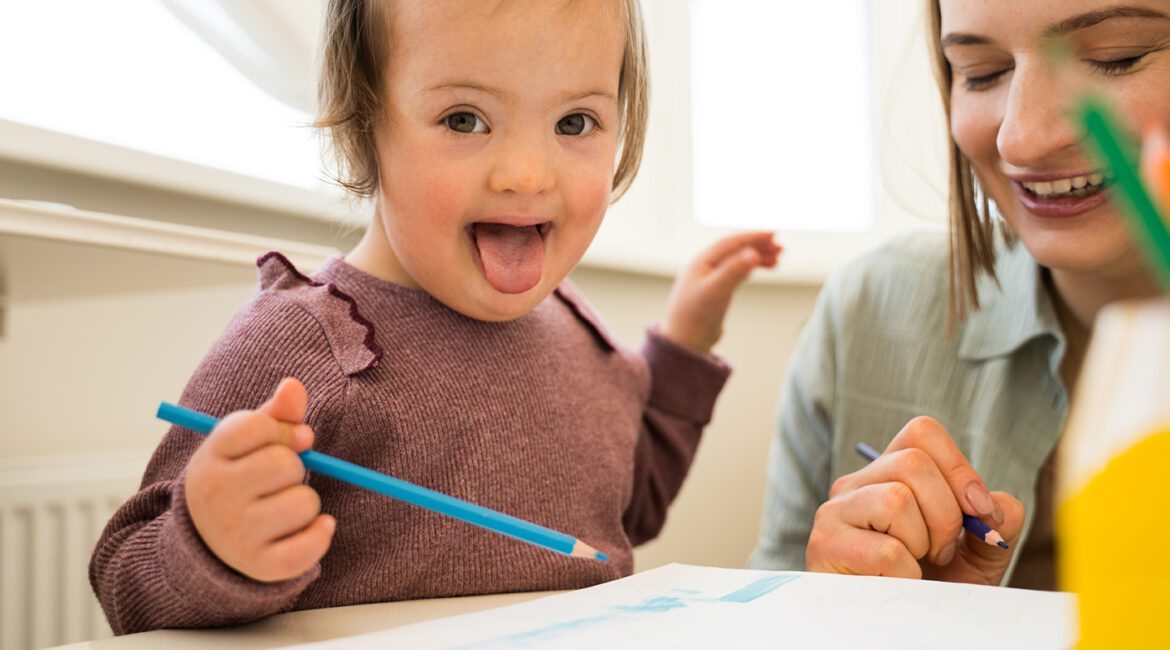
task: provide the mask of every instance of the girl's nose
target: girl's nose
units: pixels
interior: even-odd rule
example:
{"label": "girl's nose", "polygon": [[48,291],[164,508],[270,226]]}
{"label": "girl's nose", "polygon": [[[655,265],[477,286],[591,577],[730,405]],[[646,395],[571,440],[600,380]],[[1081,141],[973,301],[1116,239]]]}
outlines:
{"label": "girl's nose", "polygon": [[516,135],[498,139],[495,159],[489,180],[490,189],[495,192],[516,194],[523,196],[533,196],[552,190],[556,185],[556,176],[552,159],[553,153],[550,149],[551,144],[537,136]]}
{"label": "girl's nose", "polygon": [[1006,102],[996,141],[999,155],[1006,163],[1019,168],[1038,168],[1043,166],[1046,157],[1078,145],[1084,139],[1071,120],[1071,90],[1058,82],[1056,72],[1048,64],[1041,63],[1034,65],[1017,65],[1011,76]]}

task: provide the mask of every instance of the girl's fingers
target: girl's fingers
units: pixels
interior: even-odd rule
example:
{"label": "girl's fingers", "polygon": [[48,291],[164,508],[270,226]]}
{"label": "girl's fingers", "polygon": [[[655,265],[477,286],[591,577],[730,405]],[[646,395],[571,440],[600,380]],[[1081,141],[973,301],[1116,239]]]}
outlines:
{"label": "girl's fingers", "polygon": [[865,530],[870,530],[888,535],[900,541],[913,558],[922,559],[930,549],[930,534],[914,494],[910,487],[898,481],[865,486],[839,499],[835,516],[850,527]]}
{"label": "girl's fingers", "polygon": [[313,436],[310,428],[302,424],[293,424],[275,419],[258,411],[239,411],[226,416],[215,428],[205,444],[215,455],[228,459],[237,459],[252,453],[270,444],[279,444],[288,446],[298,451],[308,448],[312,443]]}
{"label": "girl's fingers", "polygon": [[267,545],[304,529],[316,519],[321,510],[321,502],[318,493],[307,485],[298,484],[252,503],[241,515],[249,521],[255,541]]}
{"label": "girl's fingers", "polygon": [[325,554],[329,547],[336,528],[336,521],[331,515],[323,514],[318,516],[307,526],[300,531],[283,538],[271,544],[263,550],[260,562],[252,577],[263,582],[274,582],[294,578],[305,573]]}
{"label": "girl's fingers", "polygon": [[306,472],[304,465],[297,453],[289,446],[278,444],[270,444],[248,455],[231,462],[228,472],[234,477],[237,484],[245,486],[247,493],[259,497],[264,497],[280,491],[288,487],[302,483]]}
{"label": "girl's fingers", "polygon": [[730,295],[748,276],[761,262],[760,254],[753,248],[748,247],[740,250],[738,254],[723,258],[704,280],[703,285],[708,290],[714,290],[718,296],[725,296],[730,302]]}
{"label": "girl's fingers", "polygon": [[697,261],[710,267],[716,267],[725,258],[744,248],[753,248],[760,252],[762,258],[768,256],[774,256],[781,250],[773,241],[774,233],[767,231],[758,231],[731,235],[718,241],[704,252],[700,254]]}
{"label": "girl's fingers", "polygon": [[[256,410],[276,420],[294,424],[302,422],[306,414],[308,402],[307,390],[301,382],[294,378],[285,378],[279,384],[271,397]],[[303,451],[309,447],[297,447],[300,440],[296,440],[292,442],[297,451]]]}
{"label": "girl's fingers", "polygon": [[922,575],[921,567],[905,545],[894,537],[875,531],[842,525],[833,527],[814,527],[806,557],[808,571],[856,575],[880,576],[919,579]]}
{"label": "girl's fingers", "polygon": [[962,525],[962,512],[949,484],[930,456],[916,447],[884,454],[876,460],[854,473],[842,477],[833,485],[831,494],[836,495],[851,493],[869,485],[896,483],[903,485],[908,489],[928,533],[928,550],[917,557],[928,555],[931,561],[937,563],[953,556],[954,544]]}

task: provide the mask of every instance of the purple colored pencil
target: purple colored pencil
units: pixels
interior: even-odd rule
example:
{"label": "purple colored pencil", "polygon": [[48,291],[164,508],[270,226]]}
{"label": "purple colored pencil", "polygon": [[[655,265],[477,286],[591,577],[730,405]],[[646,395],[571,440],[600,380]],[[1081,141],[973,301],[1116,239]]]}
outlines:
{"label": "purple colored pencil", "polygon": [[[986,544],[1008,550],[1008,545],[1000,533],[988,526],[979,518],[963,513],[963,527],[968,531]],[[876,460],[881,454],[866,442],[859,442],[856,447],[856,452],[871,462]]]}

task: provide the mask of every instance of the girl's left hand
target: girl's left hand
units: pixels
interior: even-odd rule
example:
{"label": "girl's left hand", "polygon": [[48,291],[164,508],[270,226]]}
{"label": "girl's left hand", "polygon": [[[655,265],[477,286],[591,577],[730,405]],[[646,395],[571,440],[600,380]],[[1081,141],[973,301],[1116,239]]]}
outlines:
{"label": "girl's left hand", "polygon": [[708,353],[721,336],[724,318],[734,292],[756,267],[775,267],[782,248],[773,241],[774,232],[749,232],[730,236],[722,239],[697,257],[676,281],[668,303],[666,316],[660,333],[669,340],[702,353]]}

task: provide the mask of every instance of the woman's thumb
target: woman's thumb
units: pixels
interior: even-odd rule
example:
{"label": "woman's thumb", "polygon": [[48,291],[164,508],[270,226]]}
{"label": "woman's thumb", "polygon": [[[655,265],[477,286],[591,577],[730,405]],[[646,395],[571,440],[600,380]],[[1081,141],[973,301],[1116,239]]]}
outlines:
{"label": "woman's thumb", "polygon": [[1007,549],[988,543],[969,531],[964,530],[961,551],[966,557],[967,562],[986,576],[992,584],[998,583],[1009,566],[1014,554],[1019,551],[1017,547],[1025,520],[1025,510],[1023,504],[1013,496],[1005,492],[991,492],[992,497],[1000,507],[1004,515],[1003,524],[996,524],[992,521],[984,522],[993,527],[1008,545]]}

